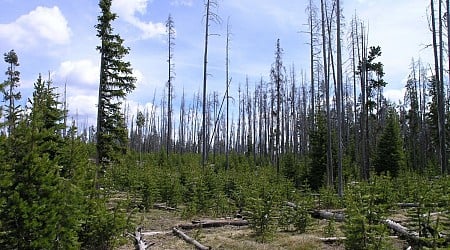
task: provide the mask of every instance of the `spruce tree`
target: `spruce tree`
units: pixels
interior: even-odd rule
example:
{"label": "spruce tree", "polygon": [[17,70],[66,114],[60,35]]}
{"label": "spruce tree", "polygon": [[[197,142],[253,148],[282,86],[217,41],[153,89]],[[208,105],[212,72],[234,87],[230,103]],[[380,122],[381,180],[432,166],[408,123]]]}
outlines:
{"label": "spruce tree", "polygon": [[97,35],[101,40],[101,45],[96,48],[101,53],[100,80],[98,98],[97,127],[97,164],[102,166],[104,172],[106,163],[119,161],[118,155],[126,151],[127,145],[127,131],[124,116],[121,110],[122,102],[126,97],[135,87],[136,78],[132,76],[132,70],[130,62],[126,62],[122,59],[129,53],[129,48],[123,46],[124,40],[118,35],[113,33],[111,22],[117,18],[116,14],[111,12],[111,0],[100,0],[99,5],[102,14],[98,18],[98,24],[96,25]]}

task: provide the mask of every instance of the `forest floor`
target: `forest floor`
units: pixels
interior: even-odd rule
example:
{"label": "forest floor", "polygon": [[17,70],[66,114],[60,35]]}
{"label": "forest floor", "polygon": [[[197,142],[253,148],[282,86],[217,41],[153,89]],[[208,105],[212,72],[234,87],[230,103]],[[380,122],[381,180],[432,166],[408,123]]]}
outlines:
{"label": "forest floor", "polygon": [[[187,230],[183,230],[186,234],[195,239],[205,246],[209,246],[212,249],[240,249],[244,250],[257,249],[268,249],[307,250],[311,249],[338,250],[345,249],[343,242],[325,243],[319,239],[325,236],[326,227],[330,224],[325,220],[320,220],[314,219],[307,233],[301,234],[293,232],[287,232],[277,231],[265,244],[258,241],[248,226],[228,226],[212,228],[207,228]],[[161,250],[172,249],[195,249],[195,247],[187,243],[172,233],[172,228],[181,224],[189,224],[194,220],[220,219],[218,218],[194,218],[190,220],[182,219],[181,215],[177,212],[152,209],[144,213],[139,213],[134,216],[136,220],[141,222],[140,224],[146,242],[153,244],[149,249]],[[343,236],[342,229],[343,223],[334,222],[335,231],[334,236]],[[405,249],[405,243],[400,240],[393,240],[393,245],[394,249]],[[118,250],[134,249],[133,241],[130,236],[129,243],[121,246]]]}

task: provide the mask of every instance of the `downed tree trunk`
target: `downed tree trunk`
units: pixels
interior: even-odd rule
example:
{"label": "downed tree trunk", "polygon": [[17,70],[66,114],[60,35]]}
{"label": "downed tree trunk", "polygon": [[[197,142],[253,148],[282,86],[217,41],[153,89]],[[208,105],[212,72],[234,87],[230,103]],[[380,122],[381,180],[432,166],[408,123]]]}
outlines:
{"label": "downed tree trunk", "polygon": [[[430,238],[421,238],[417,232],[412,232],[405,227],[396,222],[393,221],[389,219],[386,219],[385,222],[388,227],[401,237],[405,239],[411,244],[419,246],[424,246],[432,248],[436,247],[435,243],[425,240]],[[447,245],[447,241],[444,242],[439,244],[442,245]]]}
{"label": "downed tree trunk", "polygon": [[[343,213],[339,213],[322,210],[314,210],[310,212],[312,217],[317,218],[327,219],[330,220],[332,219],[337,222],[342,222],[345,220],[345,216]],[[285,202],[286,205],[293,208],[297,208],[297,206],[295,203],[289,202]]]}
{"label": "downed tree trunk", "polygon": [[[319,240],[325,243],[333,243],[337,242],[344,241],[348,238],[346,237],[327,237],[325,238],[319,238]],[[390,236],[388,238],[392,239],[396,239],[399,237],[397,236]]]}
{"label": "downed tree trunk", "polygon": [[204,250],[208,250],[212,248],[203,245],[194,239],[190,237],[180,230],[175,227],[172,230],[174,234],[181,238],[187,242],[194,245],[197,248],[195,249]]}
{"label": "downed tree trunk", "polygon": [[337,222],[341,222],[345,221],[345,215],[341,213],[332,212],[328,211],[320,210],[314,210],[316,211],[312,211],[311,215],[315,218],[321,218],[331,220],[333,220]]}
{"label": "downed tree trunk", "polygon": [[149,247],[153,245],[154,245],[154,243],[148,244],[147,243],[143,238],[143,234],[141,233],[141,229],[139,226],[136,230],[134,237],[135,239],[135,243],[136,249],[141,250],[145,250]]}
{"label": "downed tree trunk", "polygon": [[249,221],[245,220],[206,220],[208,221],[203,221],[197,222],[194,224],[182,224],[178,225],[179,228],[186,229],[186,230],[198,228],[206,228],[217,227],[221,227],[229,225],[234,226],[247,226]]}
{"label": "downed tree trunk", "polygon": [[414,232],[410,232],[407,228],[396,222],[389,219],[386,219],[385,221],[386,225],[400,236],[411,239],[417,240],[419,239],[419,235],[418,234]]}
{"label": "downed tree trunk", "polygon": [[417,203],[397,203],[397,206],[401,208],[412,208],[417,207],[420,205]]}
{"label": "downed tree trunk", "polygon": [[346,240],[346,237],[329,237],[325,238],[319,238],[319,240],[325,243],[333,243],[342,241]]}
{"label": "downed tree trunk", "polygon": [[176,208],[170,207],[163,204],[162,204],[156,203],[158,204],[154,204],[153,207],[156,209],[171,211],[176,211]]}

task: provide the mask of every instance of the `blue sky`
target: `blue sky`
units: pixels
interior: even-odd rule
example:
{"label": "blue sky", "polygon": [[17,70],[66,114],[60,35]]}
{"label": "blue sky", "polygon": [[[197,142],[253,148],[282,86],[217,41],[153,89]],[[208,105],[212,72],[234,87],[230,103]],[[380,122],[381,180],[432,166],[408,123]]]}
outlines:
{"label": "blue sky", "polygon": [[[67,84],[69,107],[72,115],[78,114],[79,119],[89,119],[90,124],[95,119],[99,69],[99,54],[95,49],[99,42],[95,29],[99,13],[98,2],[94,0],[0,0],[0,52],[4,53],[12,49],[16,51],[20,59],[21,87],[25,99],[31,94],[33,83],[41,72],[45,77],[50,72],[56,86]],[[127,58],[131,63],[138,81],[136,90],[129,96],[128,101],[132,109],[149,105],[156,90],[156,98],[159,104],[167,77],[167,44],[164,24],[169,14],[173,17],[177,35],[174,49],[175,77],[175,111],[184,88],[187,99],[191,99],[194,92],[199,92],[202,85],[202,72],[204,28],[204,0],[113,0],[113,10],[120,16],[112,25],[125,41],[125,45],[132,48]],[[230,75],[232,79],[231,94],[236,95],[238,83],[244,83],[247,75],[251,86],[262,78],[269,81],[270,67],[274,60],[275,44],[279,37],[284,52],[283,61],[285,66],[295,65],[299,77],[302,70],[306,72],[305,78],[309,80],[309,61],[308,34],[302,32],[308,30],[306,9],[308,1],[276,0],[217,0],[219,7],[215,11],[221,18],[223,22],[211,25],[211,33],[218,34],[210,37],[208,91],[218,91],[222,96],[225,88],[225,45],[227,21],[229,17],[232,35],[230,55]],[[369,45],[380,45],[383,53],[381,60],[385,66],[387,86],[385,94],[395,101],[402,97],[402,90],[412,57],[430,62],[431,49],[424,49],[425,45],[431,43],[431,36],[427,24],[426,11],[428,2],[421,0],[341,0],[346,26],[354,13],[370,24]],[[7,69],[5,63],[0,68]]]}

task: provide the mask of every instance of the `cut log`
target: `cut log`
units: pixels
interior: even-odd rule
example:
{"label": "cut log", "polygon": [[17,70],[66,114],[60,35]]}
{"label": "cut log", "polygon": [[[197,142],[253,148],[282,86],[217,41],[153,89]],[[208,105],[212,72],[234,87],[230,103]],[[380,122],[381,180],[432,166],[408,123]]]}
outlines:
{"label": "cut log", "polygon": [[182,231],[174,227],[172,230],[175,235],[181,238],[187,242],[194,245],[197,248],[195,249],[204,250],[208,250],[212,248],[203,245],[196,240],[192,238],[187,235]]}
{"label": "cut log", "polygon": [[198,228],[206,228],[217,227],[221,227],[229,225],[234,226],[247,226],[249,221],[245,220],[208,220],[206,221],[195,221],[195,224],[182,224],[178,225],[178,227],[186,230]]}

